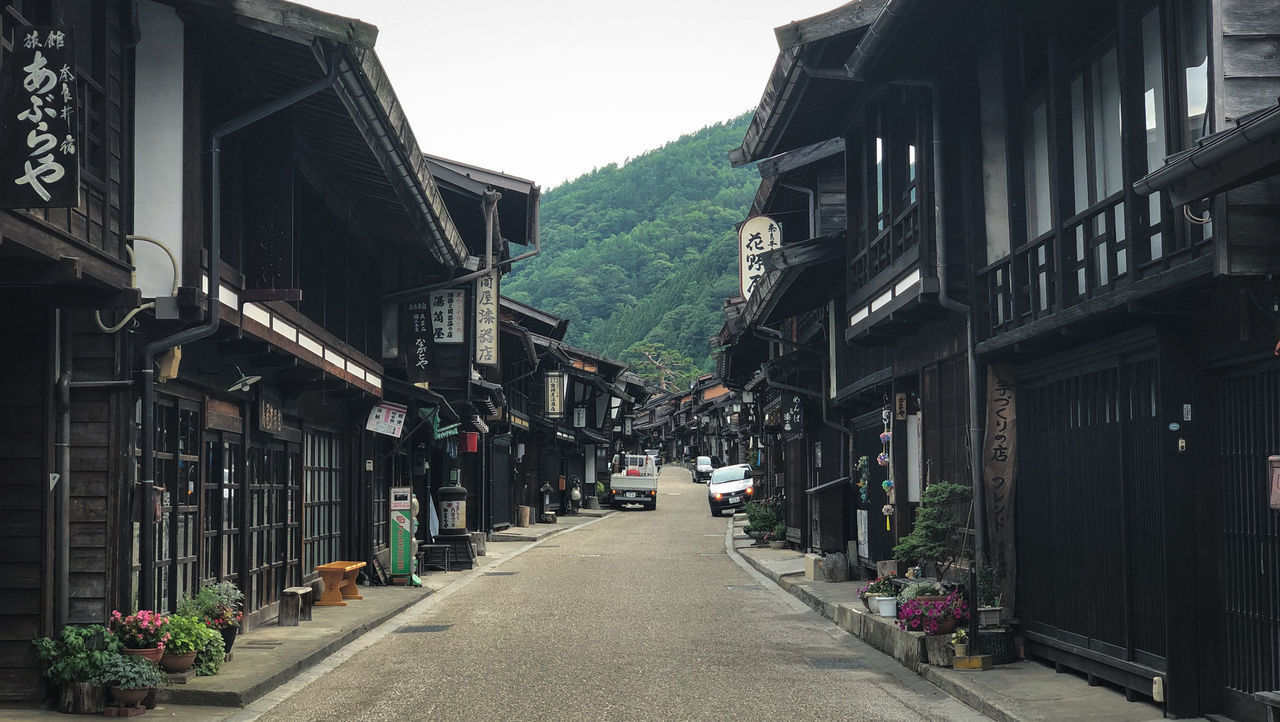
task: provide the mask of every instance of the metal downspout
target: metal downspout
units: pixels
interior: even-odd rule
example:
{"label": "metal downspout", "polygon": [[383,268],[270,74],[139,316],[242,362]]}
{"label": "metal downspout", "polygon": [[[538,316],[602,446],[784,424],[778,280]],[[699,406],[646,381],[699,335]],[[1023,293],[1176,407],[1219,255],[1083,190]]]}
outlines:
{"label": "metal downspout", "polygon": [[215,127],[210,135],[211,173],[211,229],[209,251],[209,285],[207,318],[201,325],[188,328],[145,345],[142,356],[142,402],[140,426],[142,506],[139,547],[139,609],[155,609],[154,568],[154,516],[151,512],[155,481],[154,434],[155,375],[154,356],[170,348],[209,337],[218,330],[220,318],[220,265],[222,224],[221,203],[221,139],[334,85],[338,78],[338,57],[335,53],[327,58],[328,67],[326,76]]}

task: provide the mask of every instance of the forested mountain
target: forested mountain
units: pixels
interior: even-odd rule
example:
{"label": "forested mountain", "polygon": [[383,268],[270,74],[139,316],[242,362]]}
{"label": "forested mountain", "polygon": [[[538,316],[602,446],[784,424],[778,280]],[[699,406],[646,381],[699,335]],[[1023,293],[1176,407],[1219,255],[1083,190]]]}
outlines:
{"label": "forested mountain", "polygon": [[644,375],[652,369],[641,351],[659,351],[668,364],[687,364],[689,374],[714,369],[708,342],[723,324],[722,304],[737,291],[737,260],[735,224],[744,219],[759,179],[753,168],[731,168],[726,152],[740,144],[750,119],[749,113],[727,122],[710,126],[619,165],[610,164],[544,193],[541,208],[542,254],[519,264],[504,281],[503,294],[570,320],[567,340],[573,345],[630,362]]}

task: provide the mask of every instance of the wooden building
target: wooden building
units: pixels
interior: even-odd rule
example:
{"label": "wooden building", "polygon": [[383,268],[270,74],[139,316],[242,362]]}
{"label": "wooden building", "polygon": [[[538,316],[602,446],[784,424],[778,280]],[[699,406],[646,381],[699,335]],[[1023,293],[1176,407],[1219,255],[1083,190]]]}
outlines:
{"label": "wooden building", "polygon": [[[809,234],[785,233],[761,292],[726,320],[729,382],[797,393],[804,413],[824,412],[850,444],[844,470],[883,451],[891,462],[874,474],[865,501],[852,474],[840,493],[824,491],[814,463],[793,461],[827,439],[809,422],[779,450],[788,488],[810,490],[809,530],[798,537],[810,549],[857,541],[862,561],[886,560],[896,537],[910,528],[915,492],[937,479],[975,483],[974,553],[998,568],[1029,653],[1149,696],[1158,677],[1175,716],[1222,712],[1249,719],[1263,714],[1252,694],[1280,688],[1273,643],[1280,621],[1273,582],[1280,564],[1270,542],[1280,521],[1267,502],[1268,457],[1278,453],[1273,384],[1277,285],[1271,280],[1277,218],[1275,100],[1279,72],[1267,49],[1280,27],[1280,11],[1234,0],[1055,3],[944,3],[928,0],[862,1],[778,29],[780,56],[734,163],[761,161],[762,183],[753,214],[809,212]],[[822,218],[843,229],[844,282],[824,296],[809,283],[791,292]],[[885,475],[895,482],[892,499],[876,483]],[[788,526],[805,516],[789,508]]]}
{"label": "wooden building", "polygon": [[[57,631],[63,624],[101,622],[120,599],[128,599],[128,577],[119,572],[130,545],[116,533],[129,517],[126,477],[131,461],[125,451],[131,430],[128,344],[97,329],[95,311],[109,319],[138,305],[127,241],[131,215],[127,154],[132,130],[128,84],[129,2],[70,3],[53,0],[4,3],[0,18],[3,29],[0,55],[9,88],[24,86],[13,58],[28,45],[23,26],[57,27],[68,32],[74,44],[75,77],[65,83],[77,98],[70,119],[79,146],[59,179],[45,180],[51,195],[70,192],[71,202],[46,208],[18,207],[28,201],[7,201],[0,215],[0,295],[6,311],[0,319],[0,365],[7,371],[0,381],[0,504],[9,514],[0,529],[0,558],[11,586],[0,609],[0,701],[39,699],[43,688],[30,639]],[[24,174],[20,157],[7,181],[10,191],[20,189],[12,180]],[[42,48],[48,39],[43,32],[36,39]]]}

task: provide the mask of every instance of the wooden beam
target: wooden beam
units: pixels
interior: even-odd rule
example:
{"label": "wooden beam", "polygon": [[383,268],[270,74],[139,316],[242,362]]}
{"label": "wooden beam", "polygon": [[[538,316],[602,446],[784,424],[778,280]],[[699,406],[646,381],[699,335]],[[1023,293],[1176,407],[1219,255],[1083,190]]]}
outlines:
{"label": "wooden beam", "polygon": [[376,26],[362,21],[316,10],[296,3],[278,0],[176,0],[174,5],[207,9],[217,13],[233,15],[237,23],[253,30],[291,41],[309,45],[313,39],[318,38],[366,49],[373,49],[379,32]]}
{"label": "wooden beam", "polygon": [[820,40],[869,25],[874,21],[889,0],[855,0],[827,12],[775,28],[774,32],[780,50]]}

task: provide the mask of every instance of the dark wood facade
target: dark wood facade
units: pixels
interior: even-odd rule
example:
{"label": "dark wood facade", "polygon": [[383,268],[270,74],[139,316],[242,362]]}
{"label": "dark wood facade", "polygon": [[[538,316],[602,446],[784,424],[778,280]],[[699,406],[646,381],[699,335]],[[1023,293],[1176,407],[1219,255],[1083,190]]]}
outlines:
{"label": "dark wood facade", "polygon": [[[987,390],[967,366],[1011,368],[1017,384],[1016,612],[1030,653],[1149,695],[1153,676],[1165,679],[1169,711],[1182,716],[1222,711],[1248,719],[1262,714],[1251,693],[1280,688],[1270,640],[1280,620],[1272,583],[1277,516],[1263,498],[1268,455],[1276,454],[1270,384],[1277,289],[1271,279],[1278,208],[1275,105],[1280,73],[1271,57],[1280,17],[1271,5],[1231,0],[1155,0],[1140,2],[947,4],[918,0],[881,15],[872,3],[858,3],[778,30],[782,51],[743,146],[729,153],[735,163],[759,160],[764,179],[752,213],[794,213],[806,199],[794,186],[820,191],[824,167],[838,143],[846,172],[845,285],[838,293],[786,285],[788,255],[761,285],[777,299],[747,302],[721,333],[735,381],[751,379],[755,328],[774,327],[793,343],[824,334],[805,334],[804,308],[839,303],[825,321],[822,398],[811,405],[842,425],[854,460],[879,453],[882,414],[889,409],[895,498],[887,532],[880,483],[888,471],[875,466],[866,495],[814,492],[812,549],[827,549],[828,500],[844,514],[844,542],[862,541],[864,563],[889,558],[894,539],[910,528],[913,507],[906,481],[974,481],[971,433],[980,430]],[[787,487],[811,488],[827,476],[791,463]],[[788,440],[782,458],[791,458],[824,437],[808,424],[804,440]],[[1105,605],[1084,598],[1100,588],[1114,591]],[[1249,132],[1214,137],[1238,124]],[[769,357],[793,350],[774,342]]]}

